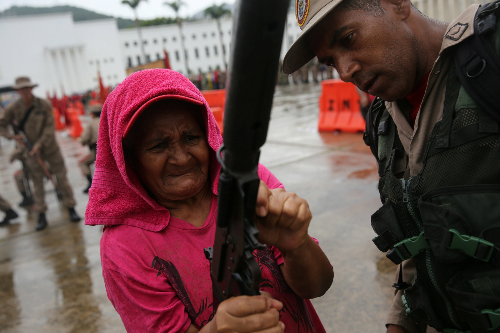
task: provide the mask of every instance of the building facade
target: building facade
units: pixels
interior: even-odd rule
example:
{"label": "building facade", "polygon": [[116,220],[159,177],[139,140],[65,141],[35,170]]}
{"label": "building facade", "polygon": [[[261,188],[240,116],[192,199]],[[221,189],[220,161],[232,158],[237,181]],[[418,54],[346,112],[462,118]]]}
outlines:
{"label": "building facade", "polygon": [[[191,73],[208,72],[219,68],[223,69],[229,60],[229,51],[231,46],[232,18],[221,18],[221,37],[215,20],[200,20],[182,23],[182,30],[187,66],[184,60],[180,29],[176,24],[146,27],[142,27],[142,37],[146,56],[142,55],[138,33],[136,28],[118,30],[114,19],[74,22],[70,13],[31,16],[9,17],[0,18],[0,44],[3,50],[0,54],[0,87],[12,85],[16,77],[26,75],[41,86],[35,92],[39,95],[58,93],[56,95],[79,93],[98,87],[98,71],[106,86],[116,86],[125,78],[127,68],[162,59],[167,51],[172,69],[187,74],[189,69]],[[486,3],[486,0],[413,0],[414,5],[427,16],[442,21],[451,21],[470,5],[474,3]],[[282,57],[301,33],[293,11],[289,11],[282,49]]]}

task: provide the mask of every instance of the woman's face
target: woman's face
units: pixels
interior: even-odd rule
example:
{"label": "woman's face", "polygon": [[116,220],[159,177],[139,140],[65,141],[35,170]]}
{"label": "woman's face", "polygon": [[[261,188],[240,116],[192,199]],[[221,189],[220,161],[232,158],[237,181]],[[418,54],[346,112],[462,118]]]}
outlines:
{"label": "woman's face", "polygon": [[199,107],[189,103],[175,100],[168,100],[154,104],[140,115],[129,134],[133,147],[133,168],[142,184],[146,187],[158,203],[163,204],[175,201],[188,199],[200,193],[209,186],[209,146],[206,139],[205,132],[196,115],[200,112]]}

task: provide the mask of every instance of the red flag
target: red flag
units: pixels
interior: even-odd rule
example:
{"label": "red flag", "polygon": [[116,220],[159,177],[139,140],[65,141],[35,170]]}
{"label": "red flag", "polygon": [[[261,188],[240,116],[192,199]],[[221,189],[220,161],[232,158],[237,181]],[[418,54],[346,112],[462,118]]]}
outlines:
{"label": "red flag", "polygon": [[164,55],[165,68],[167,69],[171,69],[170,63],[169,61],[168,54],[165,49],[163,49]]}
{"label": "red flag", "polygon": [[105,104],[104,103],[108,95],[108,91],[105,87],[102,81],[102,79],[99,71],[98,71],[99,89],[100,90],[99,95],[99,100],[101,104]]}

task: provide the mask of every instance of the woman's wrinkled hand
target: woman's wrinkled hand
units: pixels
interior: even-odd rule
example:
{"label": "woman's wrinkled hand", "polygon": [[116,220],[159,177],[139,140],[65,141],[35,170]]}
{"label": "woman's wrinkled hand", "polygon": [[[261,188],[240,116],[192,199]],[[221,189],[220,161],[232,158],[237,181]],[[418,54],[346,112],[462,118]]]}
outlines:
{"label": "woman's wrinkled hand", "polygon": [[308,232],[308,227],[312,218],[312,215],[307,201],[299,197],[294,193],[288,192],[280,188],[270,190],[265,183],[261,180],[259,188],[256,205],[256,224],[259,231],[259,241],[262,243],[275,246],[283,253],[289,252],[295,250],[304,245],[309,237]]}
{"label": "woman's wrinkled hand", "polygon": [[283,306],[281,302],[272,298],[269,294],[259,296],[241,296],[229,298],[220,304],[218,308],[215,316],[210,323],[210,333],[248,333],[252,332],[269,333],[280,333],[284,332],[284,324],[279,321],[279,311]]}

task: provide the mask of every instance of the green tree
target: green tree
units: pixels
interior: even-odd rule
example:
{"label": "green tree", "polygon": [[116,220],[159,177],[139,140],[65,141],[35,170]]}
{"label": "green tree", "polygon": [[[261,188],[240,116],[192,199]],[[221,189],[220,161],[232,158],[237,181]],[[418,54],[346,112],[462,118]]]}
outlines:
{"label": "green tree", "polygon": [[141,47],[141,52],[144,59],[145,63],[147,62],[146,55],[144,49],[144,45],[142,37],[141,29],[139,19],[138,21],[137,9],[138,5],[143,1],[148,1],[146,0],[122,0],[121,3],[130,6],[134,12],[136,26],[138,31],[140,47]]}
{"label": "green tree", "polygon": [[177,22],[179,29],[180,39],[182,51],[183,54],[182,57],[184,60],[186,71],[186,75],[190,73],[191,72],[189,68],[187,54],[184,43],[184,37],[182,29],[182,21],[179,15],[179,11],[182,6],[186,6],[186,3],[182,0],[175,0],[171,2],[165,2],[164,4],[172,9],[175,13]]}
{"label": "green tree", "polygon": [[227,65],[225,53],[226,53],[223,44],[222,32],[220,19],[225,16],[231,16],[231,10],[227,9],[227,5],[224,3],[220,5],[213,5],[205,9],[204,14],[208,16],[216,21],[219,35],[219,39],[221,48],[221,52],[220,53],[222,57],[224,67],[227,69]]}

